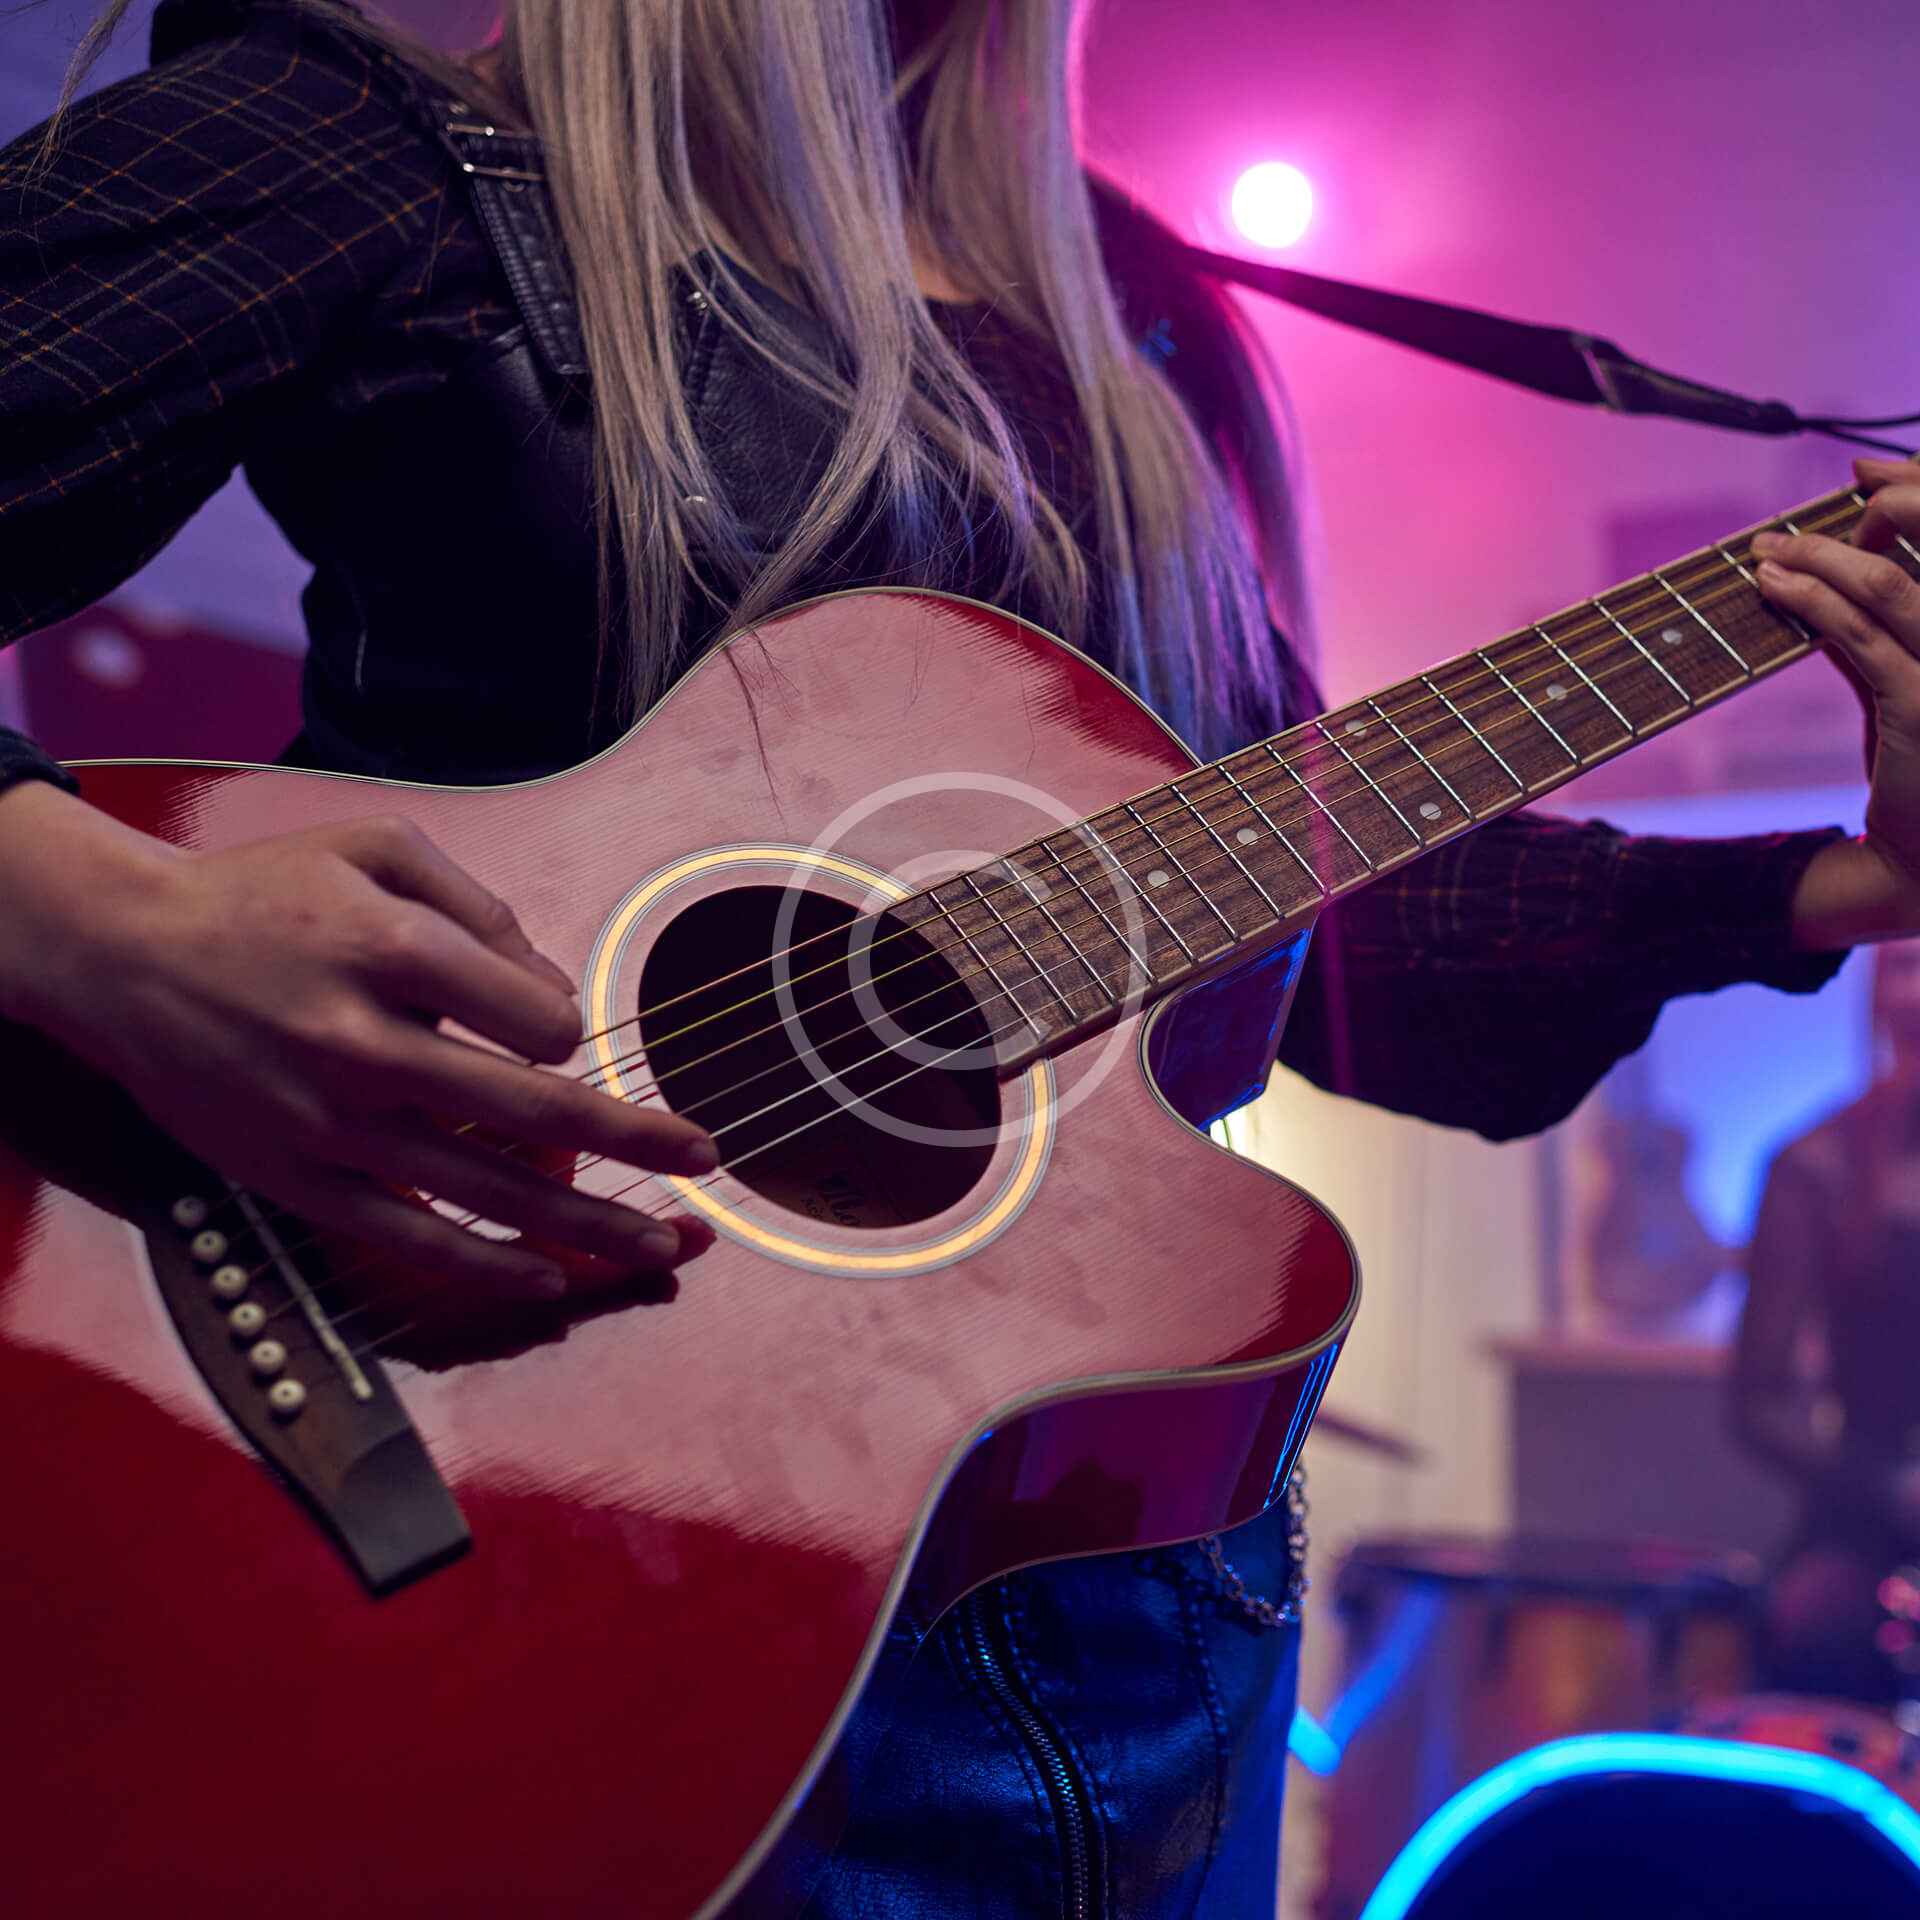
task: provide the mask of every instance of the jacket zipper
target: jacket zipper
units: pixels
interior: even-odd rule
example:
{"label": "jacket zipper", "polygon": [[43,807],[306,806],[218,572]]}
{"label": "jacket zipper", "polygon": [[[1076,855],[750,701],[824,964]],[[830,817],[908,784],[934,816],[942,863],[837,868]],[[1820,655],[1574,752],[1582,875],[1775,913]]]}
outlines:
{"label": "jacket zipper", "polygon": [[989,1589],[983,1588],[968,1596],[960,1606],[960,1627],[978,1672],[1019,1733],[1045,1781],[1064,1853],[1066,1889],[1065,1911],[1070,1920],[1094,1920],[1093,1870],[1097,1836],[1088,1790],[1014,1670],[1008,1627],[1002,1614],[997,1633],[988,1608]]}

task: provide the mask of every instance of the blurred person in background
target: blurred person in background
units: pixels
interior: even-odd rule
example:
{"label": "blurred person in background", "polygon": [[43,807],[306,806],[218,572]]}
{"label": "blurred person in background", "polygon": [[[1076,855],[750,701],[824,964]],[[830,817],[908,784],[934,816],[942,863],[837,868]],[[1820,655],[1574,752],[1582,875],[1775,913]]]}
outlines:
{"label": "blurred person in background", "polygon": [[1899,1661],[1908,1637],[1880,1603],[1881,1587],[1904,1566],[1920,1560],[1920,943],[1900,942],[1876,951],[1871,1004],[1878,1076],[1863,1097],[1782,1148],[1770,1167],[1748,1257],[1749,1290],[1738,1335],[1734,1403],[1737,1431],[1754,1453],[1790,1477],[1802,1496],[1798,1528],[1770,1578],[1766,1603],[1766,1680],[1784,1690],[1885,1702],[1913,1685]]}

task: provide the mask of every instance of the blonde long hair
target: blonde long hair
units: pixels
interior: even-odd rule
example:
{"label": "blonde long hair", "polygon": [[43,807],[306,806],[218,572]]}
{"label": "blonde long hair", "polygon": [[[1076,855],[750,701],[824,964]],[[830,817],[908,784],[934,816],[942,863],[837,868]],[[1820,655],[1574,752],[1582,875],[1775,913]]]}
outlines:
{"label": "blonde long hair", "polygon": [[[1233,416],[1210,448],[1176,393],[1137,348],[1104,265],[1092,189],[1076,152],[1073,106],[1082,9],[1074,0],[955,0],[949,17],[897,72],[886,0],[503,0],[496,102],[542,136],[551,198],[572,265],[591,381],[603,563],[603,641],[625,628],[633,712],[645,708],[680,664],[663,635],[750,624],[792,599],[848,527],[883,532],[901,582],[939,587],[970,526],[996,523],[1009,561],[997,597],[1019,593],[1023,612],[1106,657],[1200,749],[1222,752],[1283,693],[1268,614],[1300,649],[1308,643],[1307,590],[1289,462],[1242,335],[1227,327]],[[770,546],[755,542],[696,435],[675,356],[675,270],[691,274],[722,322],[819,407],[832,428],[824,473]],[[1033,476],[1011,421],[933,320],[916,280],[914,240],[1059,356],[1077,399],[1091,455],[1100,575]],[[337,0],[299,0],[463,92],[475,89],[473,72]],[[810,333],[756,296],[733,263],[776,285],[821,323]],[[76,54],[75,79],[104,44],[131,1],[113,0]]]}

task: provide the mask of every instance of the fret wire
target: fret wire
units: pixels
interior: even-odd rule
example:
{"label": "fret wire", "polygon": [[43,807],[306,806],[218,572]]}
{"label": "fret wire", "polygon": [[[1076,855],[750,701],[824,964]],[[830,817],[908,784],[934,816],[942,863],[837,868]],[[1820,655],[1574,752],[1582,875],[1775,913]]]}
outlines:
{"label": "fret wire", "polygon": [[1575,658],[1569,655],[1540,624],[1534,622],[1533,631],[1539,634],[1549,647],[1586,685],[1625,728],[1630,739],[1638,739],[1640,735],[1638,729],[1584,670]]}
{"label": "fret wire", "polygon": [[[940,909],[962,933],[962,937],[981,960],[989,975],[1034,1028],[1037,1037],[1046,1037],[1026,1013],[1016,995],[1007,987],[991,961],[946,909]],[[994,921],[1013,943],[1015,950],[1033,966],[1033,960],[1024,945],[1006,924],[1003,918],[973,880],[970,874],[963,873],[957,877],[987,909]],[[1033,971],[1045,984],[1047,989],[1066,1011],[1070,1020],[1077,1021],[1080,1016],[1066,996],[1052,981],[1049,970],[1034,966]]]}
{"label": "fret wire", "polygon": [[[1223,761],[1206,770],[1218,772],[1301,867],[1317,890],[1330,900],[1335,894],[1256,798]],[[1330,806],[1271,742],[1262,742],[1248,752],[1263,752],[1297,784],[1313,806],[1333,824],[1371,873],[1380,871],[1377,864]],[[1576,767],[1589,764],[1484,648],[1474,655]],[[1155,827],[1130,801],[1122,806],[1142,833],[1161,851],[1237,942],[1242,937],[1227,917],[1206,893]],[[1684,593],[1658,569],[1643,577],[1669,595],[1734,662],[1748,680],[1756,673]],[[1517,793],[1526,793],[1526,785],[1459,705],[1429,675],[1419,677],[1428,692],[1460,722],[1515,785]],[[1236,866],[1271,909],[1275,904],[1270,893],[1199,808],[1174,782],[1166,788]],[[1639,737],[1637,728],[1568,650],[1537,622],[1532,628],[1555,657],[1571,668],[1632,737]],[[1053,853],[1042,841],[1041,850],[1054,859],[1102,921],[1113,938],[1151,978],[1153,970],[1066,861]],[[1320,722],[1315,723],[1322,735],[1321,746],[1331,746],[1404,826],[1412,829],[1404,814],[1350,750]],[[1434,776],[1469,818],[1473,818],[1463,799],[1406,732],[1375,699],[1364,703]],[[1666,679],[1691,709],[1698,704],[1597,595],[1590,603],[1603,618],[1634,646],[1635,652]],[[1040,1032],[976,942],[942,905],[934,900],[935,908],[947,919],[1029,1026]],[[1044,914],[1081,965],[1111,1001],[1113,991],[1041,900],[1034,895],[1031,902]],[[1189,959],[1198,959],[1176,926],[1128,873],[1129,883]],[[1024,945],[969,876],[961,877],[1025,956]],[[1752,575],[1724,546],[1714,549],[1716,557],[1752,585]],[[1075,829],[1102,862],[1114,858],[1084,826]],[[1033,883],[1008,861],[1003,864],[1030,895]],[[1901,536],[1902,549],[1919,561],[1920,553]],[[1049,981],[1049,990],[1072,1012],[1071,1005]],[[1784,516],[1780,524],[1797,533],[1800,529]],[[1867,504],[1857,492],[1852,497],[1856,505]],[[1124,863],[1115,861],[1121,872],[1129,872]],[[1036,968],[1045,980],[1047,970]]]}
{"label": "fret wire", "polygon": [[1169,788],[1195,817],[1203,829],[1216,843],[1258,893],[1274,916],[1276,925],[1280,923],[1286,916],[1239,854],[1224,838],[1189,797],[1176,780]]}
{"label": "fret wire", "polygon": [[[1042,852],[1047,852],[1104,924],[1112,938],[1116,940],[1148,981],[1157,981],[1159,977],[1150,960],[1145,958],[1115,923],[1097,898],[1073,870],[1067,858],[1053,854],[1043,839],[1040,843]],[[1097,845],[1092,848],[1097,862],[1111,860],[1112,856]]]}
{"label": "fret wire", "polygon": [[1429,675],[1423,674],[1418,677],[1467,729],[1484,750],[1514,784],[1518,792],[1526,793],[1526,786],[1508,763],[1488,741],[1471,719]]}
{"label": "fret wire", "polygon": [[[1041,913],[1055,933],[1065,944],[1070,953],[1112,1004],[1119,1005],[1119,999],[1088,960],[1071,934],[1060,923],[1040,895],[1029,885],[1027,889],[1033,908]],[[1018,874],[1009,861],[999,863],[1011,874]],[[1004,916],[1000,916],[1004,925]]]}
{"label": "fret wire", "polygon": [[1292,843],[1285,832],[1273,822],[1255,795],[1235,777],[1226,761],[1217,763],[1218,769],[1255,814],[1306,873],[1310,881],[1326,900],[1332,899],[1332,891],[1319,877],[1311,865]]}
{"label": "fret wire", "polygon": [[[1573,766],[1592,765],[1550,721],[1543,709],[1529,698],[1520,684],[1515,682],[1484,649],[1476,651],[1475,657],[1488,668],[1503,687],[1566,755]],[[1752,679],[1758,671],[1749,666],[1737,649],[1700,611],[1682,590],[1666,577],[1664,572],[1656,570],[1643,578],[1672,597],[1701,628],[1715,644],[1722,648],[1744,676]],[[1633,738],[1640,737],[1639,730],[1592,676],[1584,671],[1577,659],[1538,622],[1530,629],[1545,642],[1548,651],[1573,670],[1583,683]],[[1285,757],[1266,742],[1249,751],[1264,750],[1300,786],[1314,806],[1332,822],[1371,871],[1378,871],[1377,865],[1337,815]],[[1366,785],[1410,832],[1414,831],[1401,809],[1344,744],[1323,726],[1321,746],[1330,746],[1359,774]],[[1687,691],[1638,641],[1638,637],[1597,599],[1593,603],[1606,620],[1636,645],[1636,652],[1659,672],[1691,706],[1698,705]],[[1312,866],[1270,818],[1256,808],[1263,820],[1283,843],[1321,891],[1332,897],[1332,891],[1313,870]],[[1697,559],[1718,560],[1735,571],[1750,585],[1754,584],[1751,573],[1723,545],[1712,549],[1703,549]],[[1426,685],[1486,744],[1480,732],[1430,678],[1422,676]],[[1415,743],[1399,728],[1393,725],[1392,717],[1374,701],[1368,701],[1374,710],[1419,758],[1426,760]],[[1920,550],[1902,536],[1896,536],[1903,550],[1920,563]],[[1223,766],[1218,769],[1254,804],[1248,791]],[[1469,815],[1470,811],[1434,767],[1435,776]],[[1848,497],[1855,505],[1864,507],[1868,501],[1856,489]],[[1177,931],[1155,907],[1156,915],[1177,939]],[[1134,808],[1128,808],[1144,830],[1147,824]],[[1503,768],[1510,778],[1515,778],[1512,767],[1502,762]],[[1823,504],[1829,507],[1838,504],[1840,495]],[[1424,839],[1415,832],[1415,837],[1423,847]],[[1488,745],[1490,757],[1500,759]],[[1182,877],[1192,880],[1182,869]],[[1215,908],[1216,917],[1224,918]],[[1516,782],[1524,792],[1524,784]]]}
{"label": "fret wire", "polygon": [[1367,784],[1390,810],[1409,834],[1415,846],[1424,848],[1425,840],[1359,760],[1321,722],[1315,722],[1325,742],[1332,745],[1362,777]]}
{"label": "fret wire", "polygon": [[[1590,764],[1486,650],[1477,650],[1476,657],[1576,767]],[[1264,741],[1251,751],[1264,751],[1298,785],[1314,807],[1330,821],[1369,871],[1376,874],[1380,867],[1335,811],[1283,754]],[[1658,569],[1642,578],[1671,597],[1714,643],[1726,653],[1746,679],[1753,679],[1757,672],[1680,588]],[[1531,629],[1546,645],[1548,652],[1571,669],[1632,738],[1640,738],[1640,731],[1573,654],[1542,625],[1536,622]],[[1317,874],[1311,863],[1246,788],[1223,763],[1214,766],[1300,866],[1317,890],[1330,899],[1335,891]],[[1330,746],[1423,848],[1425,841],[1387,791],[1353,752],[1321,723],[1321,748]],[[1456,789],[1413,738],[1376,699],[1364,702],[1432,775],[1470,820],[1473,814]],[[1523,794],[1527,787],[1462,708],[1429,676],[1422,675],[1422,684],[1467,730]],[[1194,879],[1172,848],[1135,806],[1127,802],[1124,809],[1149,840],[1170,859],[1182,878],[1198,892],[1210,912],[1238,939],[1231,922]],[[1699,704],[1640,640],[1639,636],[1597,597],[1589,604],[1634,647],[1636,653],[1669,683],[1691,709]],[[949,910],[934,900],[933,905],[989,973],[1029,1026],[1035,1024],[981,949],[975,937],[963,928]],[[1203,811],[1176,790],[1176,798],[1199,818],[1201,827],[1228,855],[1270,907],[1272,895],[1220,835]],[[1149,974],[1153,971],[1076,874],[1063,860],[1060,866],[1116,939]],[[1749,569],[1723,543],[1698,557],[1721,561],[1757,592],[1757,583]],[[1152,896],[1135,885],[1134,889],[1189,959],[1198,958],[1172,921],[1160,909]],[[968,881],[973,896],[990,911],[1024,957],[1031,959],[1018,937],[980,888]],[[1901,551],[1920,564],[1920,551],[1904,535],[1895,536]],[[1075,948],[1075,958],[1109,995],[1103,979]],[[1805,638],[1812,638],[1803,623],[1787,615],[1782,618]],[[1855,489],[1847,496],[1856,507],[1868,507],[1868,498]],[[1784,515],[1779,524],[1796,533],[1801,529]],[[1035,898],[1031,901],[1053,922],[1053,915]],[[1065,1005],[1071,1004],[1049,983],[1049,991]],[[1074,945],[1054,921],[1067,945]],[[1044,979],[1046,970],[1035,968]],[[1103,852],[1096,857],[1112,858]]]}
{"label": "fret wire", "polygon": [[[1036,1040],[1044,1044],[1047,1036],[1045,1031],[1026,1010],[1018,997],[1007,985],[997,968],[946,909],[929,893],[925,897],[932,901],[940,915],[959,933],[962,942],[980,963],[1002,997],[1006,999],[1029,1028]],[[1062,997],[1054,989],[1056,998]]]}
{"label": "fret wire", "polygon": [[[1128,884],[1160,922],[1190,963],[1198,964],[1200,959],[1176,926],[1153,899],[1151,890],[1141,887],[1124,860],[1117,858],[1104,846],[1104,836],[1100,836],[1102,843],[1095,856],[1111,862],[1113,869],[1127,880]],[[1127,810],[1132,811],[1131,804],[1127,802]]]}
{"label": "fret wire", "polygon": [[1764,595],[1753,575],[1744,564],[1723,546],[1718,546],[1715,550],[1723,561],[1735,570],[1762,599],[1768,612],[1792,628],[1808,644],[1817,644],[1817,634],[1794,615],[1778,607]]}
{"label": "fret wire", "polygon": [[[1590,764],[1548,720],[1544,711],[1527,697],[1521,686],[1512,679],[1485,650],[1477,650],[1475,655],[1498,679],[1505,690],[1512,694],[1575,765]],[[1716,643],[1723,648],[1743,673],[1751,677],[1756,673],[1733,646],[1663,572],[1657,570],[1644,577],[1673,597]],[[1594,680],[1580,669],[1578,661],[1537,622],[1530,629],[1545,642],[1549,651],[1573,669],[1631,735],[1637,736],[1638,731],[1618,706],[1610,700]],[[1333,821],[1364,860],[1368,856],[1325,803],[1278,752],[1268,748],[1272,758],[1299,783],[1317,808]],[[1379,798],[1400,818],[1403,825],[1408,824],[1393,802],[1338,739],[1322,729],[1323,745],[1332,746],[1362,777]],[[1754,585],[1753,577],[1737,558],[1723,546],[1703,550],[1695,558],[1705,560],[1717,559],[1738,573],[1750,585]],[[1920,550],[1903,536],[1895,535],[1902,550],[1920,563]],[[1869,504],[1867,498],[1856,489],[1844,496],[1856,506],[1863,508]],[[1843,496],[1836,494],[1824,502],[1814,503],[1826,510],[1839,504]],[[1602,606],[1609,621],[1617,627],[1620,623]],[[1658,667],[1658,662],[1649,660],[1667,678],[1672,678]],[[1688,697],[1684,687],[1679,687],[1683,699]],[[1312,871],[1310,863],[1303,862],[1308,871]],[[1298,859],[1297,849],[1290,849]],[[1325,887],[1315,876],[1316,884]],[[1782,524],[1794,524],[1783,519]]]}
{"label": "fret wire", "polygon": [[1460,808],[1465,818],[1470,821],[1475,817],[1472,810],[1418,745],[1379,704],[1377,700],[1369,698],[1366,703],[1389,727],[1410,750]]}
{"label": "fret wire", "polygon": [[1378,874],[1379,868],[1366,850],[1327,804],[1289,761],[1276,750],[1271,741],[1260,743],[1261,748],[1299,785],[1308,798],[1326,817],[1353,849],[1371,874]]}
{"label": "fret wire", "polygon": [[1567,742],[1523,692],[1484,650],[1476,650],[1477,657],[1484,662],[1568,757],[1574,766],[1586,764],[1579,753]]}
{"label": "fret wire", "polygon": [[1600,598],[1596,597],[1589,602],[1627,639],[1630,644],[1680,696],[1685,707],[1690,710],[1697,704],[1690,694],[1644,645],[1640,638],[1608,609]]}
{"label": "fret wire", "polygon": [[1132,801],[1122,802],[1122,807],[1148,835],[1172,863],[1175,869],[1213,915],[1219,919],[1228,932],[1231,942],[1238,942],[1240,935],[1227,917],[1193,878],[1154,828],[1139,812]]}
{"label": "fret wire", "polygon": [[[1002,995],[1012,1003],[1021,1020],[1039,1037],[1043,1032],[975,938],[945,905],[930,893],[924,896],[937,913],[959,937],[963,946],[977,958]],[[1315,808],[1326,816],[1372,874],[1379,871],[1378,865],[1330,806],[1271,742],[1262,742],[1247,751],[1265,751],[1278,767],[1290,775]],[[1305,872],[1316,889],[1330,900],[1334,893],[1280,827],[1224,763],[1215,763],[1212,769],[1220,773]],[[1565,754],[1574,767],[1587,763],[1486,650],[1478,650],[1475,656]],[[1749,681],[1764,669],[1752,669],[1726,638],[1718,632],[1682,590],[1657,569],[1642,577],[1666,592],[1730,657]],[[1032,905],[1040,909],[1079,964],[1109,1001],[1115,1000],[1115,994],[1035,891],[1030,877],[1019,874],[1010,857],[1003,864],[1014,879],[1020,881]],[[1170,846],[1131,802],[1122,804],[1140,830],[1163,852],[1236,942],[1241,938],[1231,921],[1201,888]],[[1548,651],[1572,669],[1632,737],[1638,737],[1638,730],[1573,655],[1538,622],[1531,628],[1546,644]],[[1037,843],[1068,877],[1077,891],[1091,905],[1114,939],[1150,977],[1154,970],[1113,921],[1099,901],[1067,863],[1042,842]],[[1422,675],[1422,684],[1466,729],[1515,784],[1518,794],[1527,791],[1524,783],[1459,706],[1430,676]],[[1397,819],[1413,833],[1405,815],[1379,783],[1369,775],[1361,761],[1321,724],[1322,747],[1331,745]],[[1365,703],[1416,756],[1471,820],[1472,812],[1444,776],[1377,700]],[[1175,798],[1198,818],[1203,829],[1223,850],[1271,908],[1272,895],[1224,840],[1204,812],[1175,787]],[[1698,704],[1640,643],[1639,638],[1596,596],[1590,604],[1635,647],[1635,651],[1670,682],[1690,708]],[[1015,948],[1032,966],[1034,958],[989,897],[969,876],[960,876],[976,901],[984,906]],[[1174,924],[1151,897],[1135,884],[1134,891],[1149,907],[1174,942],[1191,959],[1198,958]],[[1722,544],[1711,552],[1751,587],[1758,588],[1750,571]],[[1052,985],[1050,969],[1033,966],[1051,994],[1073,1015],[1072,1003]],[[1075,829],[1102,860],[1111,859],[1083,823]],[[1902,535],[1895,535],[1902,552],[1920,563],[1920,551]],[[1864,509],[1870,502],[1856,489],[1848,496],[1854,505]],[[1780,524],[1797,534],[1801,530],[1791,518],[1782,515]],[[1414,832],[1415,842],[1424,848],[1424,841]],[[1790,623],[1805,633],[1797,621]],[[1704,549],[1700,558],[1710,557]]]}
{"label": "fret wire", "polygon": [[1667,580],[1663,572],[1657,568],[1649,577],[1658,583],[1729,656],[1750,681],[1753,677],[1753,670],[1739,653],[1698,610],[1684,593]]}

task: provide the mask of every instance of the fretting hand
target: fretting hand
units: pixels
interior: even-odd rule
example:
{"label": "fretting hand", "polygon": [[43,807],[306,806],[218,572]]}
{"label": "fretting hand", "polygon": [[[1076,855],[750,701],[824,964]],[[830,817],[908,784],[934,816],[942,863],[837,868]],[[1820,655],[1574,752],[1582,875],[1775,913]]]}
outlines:
{"label": "fretting hand", "polygon": [[1820,636],[1863,698],[1870,721],[1870,795],[1862,839],[1827,848],[1810,864],[1794,904],[1795,938],[1805,948],[1824,948],[1920,932],[1920,582],[1892,558],[1902,537],[1920,550],[1920,461],[1859,460],[1855,469],[1871,504],[1849,540],[1814,534],[1761,534],[1751,542],[1762,592]]}

